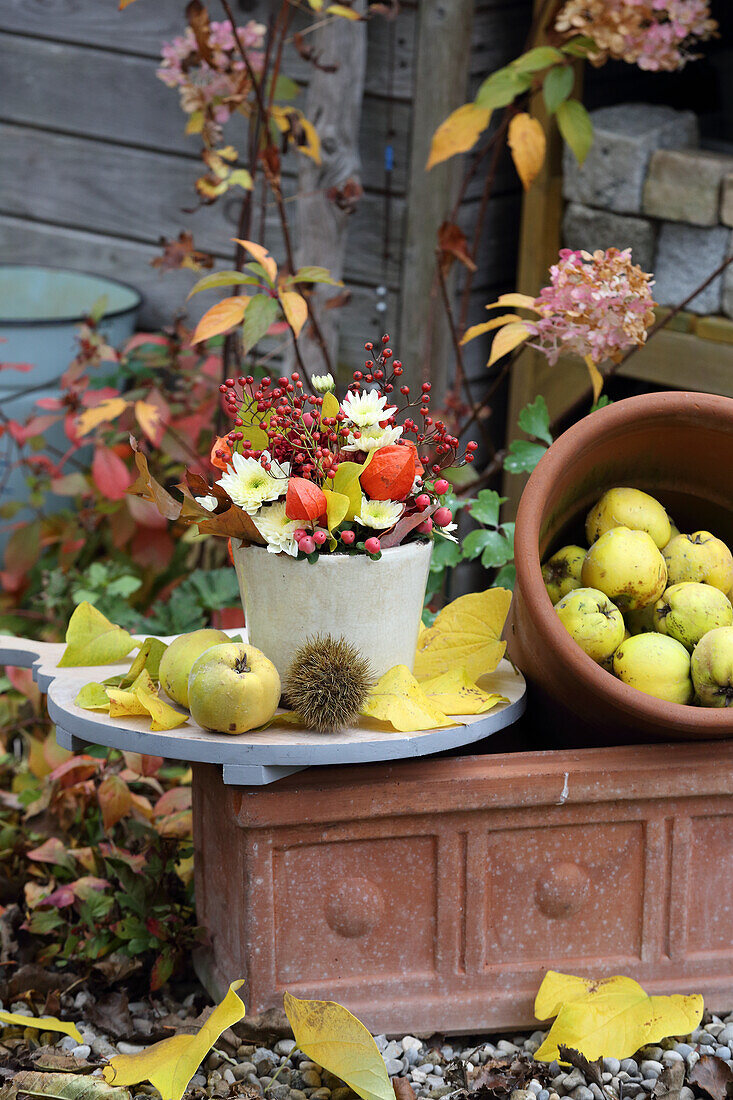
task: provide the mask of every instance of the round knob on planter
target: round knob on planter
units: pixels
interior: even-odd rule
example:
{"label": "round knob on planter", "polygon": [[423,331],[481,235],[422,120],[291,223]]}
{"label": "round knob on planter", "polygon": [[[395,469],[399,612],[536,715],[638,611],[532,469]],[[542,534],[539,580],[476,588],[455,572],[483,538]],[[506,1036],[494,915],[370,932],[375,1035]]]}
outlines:
{"label": "round knob on planter", "polygon": [[546,867],[536,882],[535,893],[535,901],[538,909],[549,919],[565,919],[581,909],[587,898],[590,888],[590,876],[585,868],[571,861],[565,861]]}
{"label": "round knob on planter", "polygon": [[360,938],[372,931],[381,921],[386,907],[381,889],[367,878],[356,876],[350,876],[341,881],[326,900],[325,911],[326,922],[333,931],[345,938]]}

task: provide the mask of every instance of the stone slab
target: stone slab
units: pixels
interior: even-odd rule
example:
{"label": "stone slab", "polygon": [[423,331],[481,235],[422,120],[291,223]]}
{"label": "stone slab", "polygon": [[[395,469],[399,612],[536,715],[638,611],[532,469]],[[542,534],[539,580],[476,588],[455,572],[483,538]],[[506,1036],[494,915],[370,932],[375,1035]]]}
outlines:
{"label": "stone slab", "polygon": [[[660,229],[655,267],[655,284],[652,291],[656,300],[662,305],[677,306],[718,267],[729,253],[731,240],[731,230],[722,226],[706,228],[665,221]],[[721,311],[723,288],[723,279],[719,277],[685,307],[696,314],[715,314]]]}
{"label": "stone slab", "polygon": [[652,154],[643,193],[643,209],[645,214],[657,218],[703,226],[716,226],[720,219],[722,182],[726,174],[733,171],[733,158],[699,150],[659,149]]}
{"label": "stone slab", "polygon": [[566,145],[563,156],[563,194],[566,199],[621,213],[641,213],[643,186],[651,156],[658,148],[684,148],[697,146],[699,140],[697,119],[692,111],[678,111],[666,106],[631,103],[596,109],[591,113],[594,129],[594,143],[581,168]]}
{"label": "stone slab", "polygon": [[376,1033],[477,1032],[536,1026],[531,1006],[543,975],[550,968],[596,977],[624,973],[638,980],[651,994],[701,992],[710,1012],[729,1005],[733,973],[733,743],[699,743],[451,757],[376,766],[318,769],[258,790],[225,789],[217,768],[196,764],[193,769],[196,893],[199,919],[210,932],[212,948],[197,968],[215,997],[235,978],[244,978],[249,1013],[281,1007],[283,991],[345,1004]]}
{"label": "stone slab", "polygon": [[590,252],[611,247],[622,249],[632,247],[632,258],[645,272],[653,271],[657,234],[656,225],[648,219],[597,209],[578,203],[572,202],[567,205],[563,220],[563,241],[565,246],[574,249],[584,249]]}

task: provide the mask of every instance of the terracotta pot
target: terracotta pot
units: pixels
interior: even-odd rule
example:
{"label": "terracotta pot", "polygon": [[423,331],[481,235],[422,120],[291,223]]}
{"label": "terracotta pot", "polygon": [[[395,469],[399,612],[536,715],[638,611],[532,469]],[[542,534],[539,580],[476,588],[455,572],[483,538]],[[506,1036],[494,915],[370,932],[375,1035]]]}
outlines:
{"label": "terracotta pot", "polygon": [[590,414],[557,439],[532,473],[519,504],[515,534],[516,586],[507,636],[510,657],[524,672],[538,707],[537,716],[585,743],[728,738],[733,736],[733,709],[711,709],[667,703],[633,689],[604,670],[571,641],[557,617],[542,581],[541,561],[563,545],[574,542],[584,545],[583,521],[589,509],[607,488],[632,485],[660,499],[681,531],[709,530],[733,546],[733,400],[713,395],[688,392],[652,393],[621,401]]}
{"label": "terracotta pot", "polygon": [[250,642],[267,654],[283,678],[297,649],[310,636],[320,633],[345,636],[368,659],[376,677],[398,664],[413,666],[432,548],[432,542],[421,541],[383,550],[381,560],[375,561],[365,555],[336,553],[321,556],[315,565],[283,554],[270,554],[264,547],[233,545],[233,554]]}

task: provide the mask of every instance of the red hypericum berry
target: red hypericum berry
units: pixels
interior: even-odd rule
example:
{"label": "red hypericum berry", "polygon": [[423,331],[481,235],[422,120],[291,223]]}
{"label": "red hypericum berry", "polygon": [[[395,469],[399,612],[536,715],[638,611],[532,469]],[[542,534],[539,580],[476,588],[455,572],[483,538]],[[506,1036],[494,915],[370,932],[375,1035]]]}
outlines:
{"label": "red hypericum berry", "polygon": [[426,392],[430,391],[432,387],[430,382],[423,382],[421,387],[424,392]]}
{"label": "red hypericum berry", "polygon": [[305,554],[309,555],[313,553],[316,546],[314,539],[311,536],[307,535],[301,539],[298,545],[300,550]]}
{"label": "red hypericum berry", "polygon": [[465,462],[468,463],[472,463],[474,460],[474,455],[470,453],[467,453],[465,457]]}
{"label": "red hypericum berry", "polygon": [[393,353],[392,349],[386,348],[385,348],[382,354],[384,359],[388,359],[392,357]]}
{"label": "red hypericum berry", "polygon": [[382,336],[382,343],[383,345],[389,343],[390,339],[390,337],[387,333]]}
{"label": "red hypericum berry", "polygon": [[353,372],[353,377],[355,381],[361,381],[363,378],[363,373],[358,370]]}
{"label": "red hypericum berry", "polygon": [[427,416],[429,412],[429,408],[425,406],[421,406],[420,408],[420,412],[423,416]]}
{"label": "red hypericum berry", "polygon": [[466,445],[466,452],[475,452],[478,448],[478,444],[474,441],[469,441]]}
{"label": "red hypericum berry", "polygon": [[314,532],[312,538],[316,545],[320,547],[326,542],[328,537],[326,532],[322,530],[318,530]]}
{"label": "red hypericum berry", "polygon": [[431,533],[433,529],[433,520],[429,517],[421,523],[417,528],[417,533],[426,535]]}
{"label": "red hypericum berry", "polygon": [[381,546],[380,540],[375,537],[371,537],[365,541],[365,550],[370,554],[376,554],[380,552]]}
{"label": "red hypericum berry", "polygon": [[355,540],[355,532],[351,530],[345,530],[340,533],[340,538],[343,543],[348,546],[353,544]]}
{"label": "red hypericum berry", "polygon": [[228,388],[232,388],[235,384],[235,380],[232,378],[227,378],[225,381],[225,386]]}
{"label": "red hypericum berry", "polygon": [[434,489],[438,495],[442,495],[448,491],[450,487],[449,482],[445,478],[441,478],[435,482]]}
{"label": "red hypericum berry", "polygon": [[416,498],[415,503],[418,509],[421,511],[423,511],[430,506],[430,497],[426,494],[421,494]]}
{"label": "red hypericum berry", "polygon": [[222,383],[219,387],[219,392],[223,394],[227,392],[227,387],[223,384]]}
{"label": "red hypericum berry", "polygon": [[405,396],[409,395],[410,389],[409,391],[409,386],[405,385],[404,385],[400,387],[400,392]]}
{"label": "red hypericum berry", "polygon": [[373,350],[374,346],[372,342],[366,342],[364,346],[365,350],[369,352]]}
{"label": "red hypericum berry", "polygon": [[433,514],[433,519],[436,525],[440,527],[447,527],[452,522],[453,518],[451,511],[445,507],[441,507]]}

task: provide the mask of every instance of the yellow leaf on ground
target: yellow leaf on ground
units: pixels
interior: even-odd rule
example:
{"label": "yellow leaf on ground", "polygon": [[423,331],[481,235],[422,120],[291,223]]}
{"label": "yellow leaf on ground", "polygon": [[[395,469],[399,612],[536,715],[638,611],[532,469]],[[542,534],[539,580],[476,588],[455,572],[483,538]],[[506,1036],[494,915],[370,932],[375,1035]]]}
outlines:
{"label": "yellow leaf on ground", "polygon": [[524,111],[513,116],[508,129],[508,142],[516,169],[525,190],[528,190],[544,163],[546,148],[546,137],[541,124]]}
{"label": "yellow leaf on ground", "polygon": [[637,982],[627,976],[616,976],[594,982],[548,970],[539,989],[535,1003],[535,1014],[539,1020],[557,1015],[548,1036],[535,1055],[536,1060],[550,1062],[559,1058],[559,1044],[577,1049],[590,1061],[603,1057],[623,1059],[632,1055],[640,1048],[672,1036],[687,1036],[699,1025],[704,1007],[702,995],[649,996]]}
{"label": "yellow leaf on ground", "polygon": [[506,306],[514,308],[522,308],[534,310],[534,305],[535,299],[527,295],[516,292],[511,292],[500,295],[496,302],[486,305],[485,309],[492,309],[501,306]]}
{"label": "yellow leaf on ground", "polygon": [[524,322],[511,322],[498,330],[492,342],[490,355],[487,366],[491,367],[494,363],[512,351],[527,340],[530,334]]}
{"label": "yellow leaf on ground", "polygon": [[433,135],[429,156],[426,166],[427,170],[457,154],[468,151],[475,145],[480,135],[488,126],[491,116],[491,110],[479,106],[475,103],[468,103],[454,110],[440,125]]}
{"label": "yellow leaf on ground", "polygon": [[226,1029],[243,1018],[245,1014],[245,1005],[235,992],[243,985],[243,980],[232,982],[224,999],[213,1011],[196,1035],[175,1035],[159,1042],[136,1054],[115,1056],[103,1070],[104,1080],[116,1086],[127,1086],[147,1081],[160,1091],[162,1100],[180,1100],[192,1077],[211,1048]]}
{"label": "yellow leaf on ground", "polygon": [[297,1046],[311,1060],[342,1080],[364,1100],[395,1100],[395,1093],[382,1057],[371,1034],[363,1024],[345,1008],[333,1001],[301,1000],[286,992],[284,996],[284,1010],[291,1025]]}
{"label": "yellow leaf on ground", "polygon": [[75,1024],[68,1022],[62,1021],[55,1017],[34,1017],[0,1010],[0,1024],[8,1026],[19,1026],[23,1028],[31,1027],[44,1031],[57,1032],[73,1037],[81,1046],[83,1038]]}
{"label": "yellow leaf on ground", "polygon": [[586,355],[584,358],[588,371],[593,391],[594,402],[597,401],[602,391],[604,383],[604,378],[590,355]]}
{"label": "yellow leaf on ground", "polygon": [[501,588],[491,588],[481,593],[472,593],[458,598],[441,610],[432,626],[419,637],[414,670],[416,678],[421,682],[436,677],[451,668],[464,668],[468,675],[475,680],[496,668],[505,651],[506,643],[500,640],[511,601],[511,592]]}
{"label": "yellow leaf on ground", "polygon": [[66,647],[57,667],[72,667],[101,665],[120,662],[138,643],[128,632],[113,624],[89,602],[83,601],[73,612],[66,631]]}
{"label": "yellow leaf on ground", "polygon": [[273,287],[277,277],[277,265],[274,259],[270,255],[267,249],[258,243],[246,240],[234,238],[234,242],[242,246],[263,268],[267,274]]}
{"label": "yellow leaf on ground", "polygon": [[78,417],[76,423],[77,433],[82,436],[86,434],[103,422],[114,420],[124,412],[128,404],[127,400],[121,397],[116,397],[105,400],[94,406],[84,410]]}
{"label": "yellow leaf on ground", "polygon": [[200,319],[190,343],[195,344],[221,334],[225,332],[242,322],[247,307],[251,299],[245,296],[237,296],[223,299],[207,311]]}
{"label": "yellow leaf on ground", "polygon": [[420,730],[440,728],[455,725],[434,701],[429,699],[414,676],[405,665],[397,665],[384,674],[373,689],[361,711],[363,715],[387,722],[400,732],[412,732]]}
{"label": "yellow leaf on ground", "polygon": [[286,319],[292,328],[297,339],[308,317],[308,309],[307,304],[302,295],[295,291],[280,291],[279,298]]}
{"label": "yellow leaf on ground", "polygon": [[464,668],[453,668],[436,677],[423,682],[420,686],[427,697],[447,715],[468,715],[486,713],[499,703],[509,701],[504,697],[495,693],[487,693],[476,685]]}
{"label": "yellow leaf on ground", "polygon": [[489,321],[472,326],[466,331],[460,342],[463,345],[469,342],[478,336],[512,322],[520,321],[522,319],[516,314],[503,314]]}

